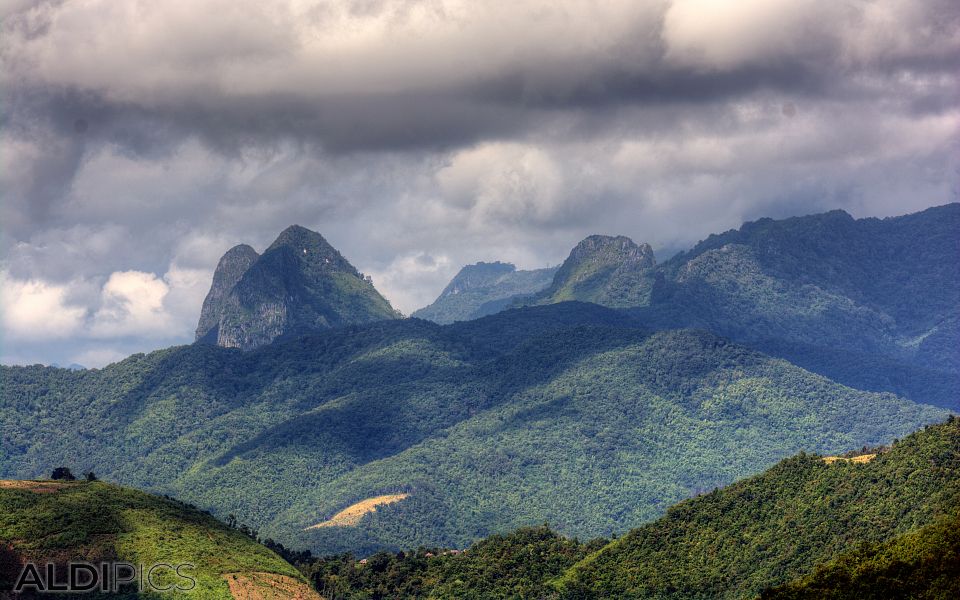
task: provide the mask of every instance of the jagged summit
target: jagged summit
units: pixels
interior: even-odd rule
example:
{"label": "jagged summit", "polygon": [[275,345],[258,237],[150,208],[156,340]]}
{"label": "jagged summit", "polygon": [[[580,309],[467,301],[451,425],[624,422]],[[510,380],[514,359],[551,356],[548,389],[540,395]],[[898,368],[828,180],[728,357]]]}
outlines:
{"label": "jagged summit", "polygon": [[652,248],[648,243],[638,244],[626,236],[591,235],[577,244],[557,272],[551,285],[533,298],[533,304],[546,304],[571,300],[587,301],[614,307],[625,307],[645,304],[653,282],[652,274],[656,264]]}
{"label": "jagged summit", "polygon": [[197,342],[251,350],[281,337],[290,337],[332,327],[396,318],[400,316],[376,290],[373,285],[318,233],[298,225],[294,225],[284,230],[261,256],[247,245],[236,246],[226,253],[219,263],[201,313],[196,336]]}
{"label": "jagged summit", "polygon": [[226,252],[220,260],[215,271],[211,287],[203,303],[201,314],[196,332],[196,340],[214,344],[217,342],[217,330],[219,323],[223,300],[236,284],[241,277],[260,256],[251,246],[244,244],[239,244]]}
{"label": "jagged summit", "polygon": [[491,263],[481,262],[463,267],[444,289],[432,304],[413,313],[414,317],[426,319],[443,324],[474,319],[498,312],[519,299],[527,297],[545,288],[551,282],[557,267],[527,271],[517,270],[514,264],[497,261]]}
{"label": "jagged summit", "polygon": [[320,265],[329,270],[339,270],[357,272],[355,268],[332,246],[326,240],[321,234],[298,225],[292,225],[284,230],[265,252],[265,254],[283,248],[287,248],[293,251],[297,257],[306,262]]}
{"label": "jagged summit", "polygon": [[637,245],[630,237],[622,236],[591,235],[580,242],[571,252],[567,260],[561,268],[561,272],[575,264],[590,261],[597,263],[622,264],[632,264],[645,268],[652,268],[655,264],[653,250],[649,244],[644,243]]}
{"label": "jagged summit", "polygon": [[480,261],[476,264],[464,266],[441,293],[440,298],[460,293],[497,282],[504,276],[516,272],[516,267],[511,263],[505,263],[498,261],[490,263]]}

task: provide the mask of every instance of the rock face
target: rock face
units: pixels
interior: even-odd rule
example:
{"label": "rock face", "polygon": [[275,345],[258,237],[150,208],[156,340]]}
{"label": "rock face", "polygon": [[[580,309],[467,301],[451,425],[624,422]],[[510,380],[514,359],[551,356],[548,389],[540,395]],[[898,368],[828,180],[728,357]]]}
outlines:
{"label": "rock face", "polygon": [[295,336],[328,328],[401,317],[377,291],[370,280],[360,273],[318,233],[295,225],[286,229],[261,256],[247,245],[236,246],[226,253],[219,263],[209,292],[204,302],[196,334],[196,342],[249,350],[269,343],[278,338]]}
{"label": "rock face", "polygon": [[253,264],[259,258],[259,254],[251,247],[245,244],[240,244],[230,249],[220,260],[215,271],[211,287],[204,301],[196,333],[196,340],[213,344],[217,343],[221,313],[224,300],[243,275]]}
{"label": "rock face", "polygon": [[463,267],[432,304],[413,313],[413,317],[421,318],[443,324],[474,319],[498,312],[516,300],[533,294],[540,291],[550,284],[558,267],[526,271],[517,269],[513,264],[498,262],[490,263],[481,262]]}
{"label": "rock face", "polygon": [[533,298],[530,304],[547,304],[571,300],[591,302],[611,307],[627,307],[647,304],[654,280],[653,273],[656,265],[652,248],[647,244],[636,244],[629,237],[619,236],[590,235],[575,247],[556,273],[552,284]]}

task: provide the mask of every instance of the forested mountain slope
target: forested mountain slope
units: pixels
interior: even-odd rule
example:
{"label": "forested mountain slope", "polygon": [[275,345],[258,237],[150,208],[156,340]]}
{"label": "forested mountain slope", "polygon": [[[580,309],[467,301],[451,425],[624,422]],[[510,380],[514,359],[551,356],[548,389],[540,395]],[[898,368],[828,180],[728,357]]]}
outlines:
{"label": "forested mountain slope", "polygon": [[960,204],[952,204],[901,217],[855,220],[842,211],[776,221],[769,218],[746,224],[739,230],[713,236],[661,266],[648,305],[634,310],[635,315],[651,327],[701,326],[857,388],[890,392],[957,410],[956,388],[960,387]]}
{"label": "forested mountain slope", "polygon": [[[955,390],[960,389],[960,204],[955,203],[900,217],[856,219],[841,210],[781,220],[761,219],[704,240],[691,249],[657,266],[651,248],[622,236],[589,236],[575,247],[546,288],[532,295],[490,305],[473,317],[511,306],[583,301],[628,310],[649,329],[698,328],[710,330],[858,389],[892,392],[922,402],[960,410]],[[420,315],[437,320],[442,301]],[[461,311],[448,320],[472,318]],[[445,292],[457,288],[455,279]]]}
{"label": "forested mountain slope", "polygon": [[412,317],[424,319],[443,324],[474,319],[498,312],[511,304],[519,298],[528,296],[540,291],[550,284],[558,267],[526,271],[517,269],[513,264],[500,262],[488,263],[481,262],[462,268],[433,303],[412,313]]}
{"label": "forested mountain slope", "polygon": [[[461,546],[487,534],[549,520],[563,533],[593,537],[634,526],[657,516],[674,501],[753,473],[800,449],[827,452],[885,442],[942,417],[944,412],[889,395],[859,392],[701,331],[646,332],[628,314],[589,304],[567,303],[502,312],[484,319],[445,326],[413,319],[341,328],[245,352],[206,345],[179,347],[133,357],[100,370],[76,371],[36,367],[2,367],[3,404],[0,414],[0,476],[36,477],[56,463],[99,473],[122,483],[173,494],[223,515],[230,514],[289,545],[303,544],[323,552],[432,545]],[[365,516],[356,527],[305,529],[364,499],[403,492],[408,497]]]}
{"label": "forested mountain slope", "polygon": [[379,552],[359,568],[355,554],[323,557],[305,569],[316,587],[346,600],[374,598],[420,598],[439,599],[524,598],[594,600],[613,598],[696,599],[824,599],[955,598],[960,587],[960,419],[952,419],[912,434],[892,446],[857,458],[835,460],[803,453],[784,460],[761,474],[675,505],[663,517],[610,542],[600,539],[585,542],[559,536],[546,526],[527,528],[481,540],[464,553],[425,548],[396,554]]}
{"label": "forested mountain slope", "polygon": [[960,597],[960,512],[939,518],[932,524],[881,543],[863,543],[819,568],[812,574],[786,585],[765,591],[761,596],[761,600],[838,600],[849,598],[868,600],[887,600],[891,598],[909,598],[917,600],[940,600]]}
{"label": "forested mountain slope", "polygon": [[[627,534],[578,564],[564,577],[562,588],[564,598],[752,598],[765,589],[810,573],[816,566],[855,550],[860,542],[880,543],[929,525],[938,528],[960,510],[960,420],[954,419],[911,435],[869,462],[838,461],[828,464],[818,456],[805,454],[785,460],[763,474],[672,507],[663,518]],[[888,551],[901,552],[910,540],[904,540]],[[832,566],[836,575],[843,564]],[[911,551],[919,559],[924,553]],[[939,535],[935,530],[923,534]]]}

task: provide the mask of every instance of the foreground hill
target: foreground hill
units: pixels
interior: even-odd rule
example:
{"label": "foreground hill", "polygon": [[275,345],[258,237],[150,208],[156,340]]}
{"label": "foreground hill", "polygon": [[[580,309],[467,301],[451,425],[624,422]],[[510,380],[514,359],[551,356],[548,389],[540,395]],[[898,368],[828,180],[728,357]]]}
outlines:
{"label": "foreground hill", "polygon": [[[209,515],[176,501],[100,482],[80,482],[0,480],[0,592],[11,589],[26,561],[42,564],[52,562],[63,567],[70,561],[81,561],[94,564],[122,562],[149,567],[158,563],[194,565],[182,571],[195,580],[196,587],[189,592],[172,592],[162,597],[218,599],[257,597],[265,598],[278,597],[320,600],[297,570],[278,556],[246,535],[227,527]],[[155,583],[189,588],[190,583],[167,570],[156,571]]]}
{"label": "foreground hill", "polygon": [[211,288],[204,302],[196,333],[197,342],[247,350],[269,343],[277,338],[292,337],[327,328],[396,318],[400,316],[366,279],[335,249],[319,234],[299,226],[292,226],[283,231],[262,256],[246,245],[235,246],[222,257],[215,272]]}
{"label": "foreground hill", "polygon": [[627,534],[578,564],[565,576],[562,588],[568,597],[749,598],[770,587],[810,573],[814,566],[843,555],[860,542],[877,543],[957,515],[960,508],[960,419],[947,422],[909,436],[869,462],[837,461],[829,465],[818,456],[803,454],[783,462],[763,474],[675,506],[663,518]]}
{"label": "foreground hill", "polygon": [[[391,321],[339,329],[246,352],[199,344],[135,356],[104,369],[78,372],[38,367],[1,369],[5,403],[0,411],[0,469],[6,477],[36,477],[54,463],[94,471],[126,484],[175,495],[225,516],[230,513],[284,544],[328,552],[431,545],[461,547],[484,535],[549,520],[564,534],[592,537],[620,531],[658,516],[673,502],[757,472],[800,449],[834,453],[862,445],[883,443],[943,417],[944,412],[890,395],[859,392],[702,331],[645,332],[629,315],[592,304],[566,303],[503,312],[480,320],[442,327],[422,320]],[[358,504],[377,508],[363,513],[356,525],[310,528]],[[403,498],[380,506],[374,498]]]}
{"label": "foreground hill", "polygon": [[812,574],[786,585],[767,590],[761,596],[762,600],[839,600],[845,598],[856,598],[866,600],[885,600],[891,598],[910,598],[920,600],[936,600],[960,597],[960,513],[939,518],[935,522],[920,529],[896,537],[883,543],[863,544],[820,567]]}
{"label": "foreground hill", "polygon": [[960,422],[957,418],[913,434],[870,460],[833,460],[802,453],[781,462],[764,473],[676,505],[661,518],[609,543],[599,539],[586,543],[559,536],[545,527],[529,528],[485,539],[461,553],[422,549],[409,553],[373,555],[360,569],[352,554],[318,559],[306,570],[315,586],[347,600],[373,597],[457,599],[513,597],[580,600],[613,598],[742,599],[821,599],[956,598],[960,588]]}
{"label": "foreground hill", "polygon": [[527,271],[519,270],[512,264],[499,262],[489,263],[481,262],[463,267],[432,304],[414,312],[411,316],[443,324],[474,319],[501,311],[519,299],[539,292],[550,284],[558,267]]}

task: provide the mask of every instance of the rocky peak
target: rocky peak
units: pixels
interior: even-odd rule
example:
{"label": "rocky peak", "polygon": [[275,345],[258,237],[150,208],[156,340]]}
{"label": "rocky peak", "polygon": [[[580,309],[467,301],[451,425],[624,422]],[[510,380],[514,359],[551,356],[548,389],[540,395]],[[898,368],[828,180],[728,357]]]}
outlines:
{"label": "rocky peak", "polygon": [[214,337],[210,342],[216,343],[216,328],[219,322],[219,315],[221,311],[223,299],[237,283],[243,275],[257,260],[260,256],[251,246],[244,244],[239,244],[226,252],[221,258],[214,273],[211,287],[203,303],[195,339],[199,341],[212,332]]}
{"label": "rocky peak", "polygon": [[653,272],[656,265],[652,248],[647,244],[637,244],[626,236],[591,235],[575,246],[556,274],[552,284],[533,299],[531,303],[544,304],[573,300],[585,301],[613,307],[639,306],[647,303],[653,280]]}
{"label": "rocky peak", "polygon": [[359,273],[333,246],[329,244],[321,234],[298,225],[292,225],[284,230],[265,252],[265,255],[272,252],[287,251],[300,262],[311,267],[328,271],[344,271],[352,274],[359,275]]}
{"label": "rocky peak", "polygon": [[440,298],[453,294],[458,294],[465,291],[494,284],[504,276],[515,272],[516,268],[514,264],[497,261],[491,263],[481,262],[463,267],[451,281],[441,294]]}
{"label": "rocky peak", "polygon": [[318,233],[297,225],[286,228],[261,256],[245,244],[235,247],[222,257],[203,308],[197,331],[197,342],[252,349],[282,337],[290,337],[328,328],[395,318],[400,316],[376,290],[370,280],[365,278],[334,248]]}
{"label": "rocky peak", "polygon": [[631,265],[641,268],[651,268],[655,266],[654,252],[649,244],[644,243],[637,245],[630,237],[622,236],[591,235],[580,242],[571,252],[564,266],[569,263],[598,262],[620,265]]}

